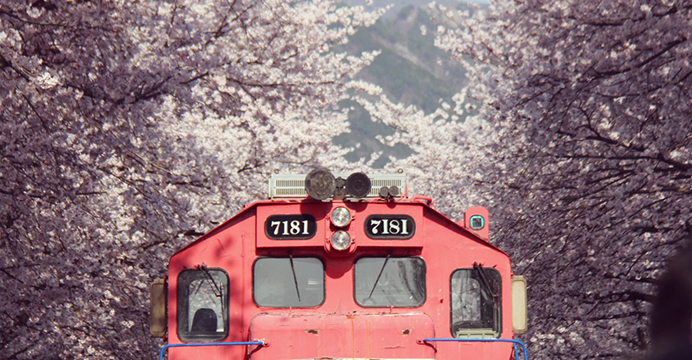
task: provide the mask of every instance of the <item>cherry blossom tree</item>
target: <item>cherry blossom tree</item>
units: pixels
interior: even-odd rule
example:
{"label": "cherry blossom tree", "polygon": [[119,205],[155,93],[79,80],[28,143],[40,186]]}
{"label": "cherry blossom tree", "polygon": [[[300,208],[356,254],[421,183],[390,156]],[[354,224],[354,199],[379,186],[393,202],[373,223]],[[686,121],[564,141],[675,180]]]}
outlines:
{"label": "cherry blossom tree", "polygon": [[[437,203],[442,211],[457,217],[468,205],[484,205],[490,208],[493,241],[509,252],[515,264],[515,272],[528,276],[530,331],[524,338],[533,357],[544,359],[630,358],[642,352],[648,345],[648,313],[655,289],[653,285],[668,257],[692,238],[692,178],[691,112],[692,2],[671,0],[601,1],[493,0],[488,9],[469,15],[438,6],[442,15],[437,44],[467,66],[472,85],[457,97],[458,103],[427,116],[386,102],[368,104],[378,120],[389,124],[399,132],[385,141],[411,143],[416,154],[407,159],[394,160],[390,166],[412,167],[418,193],[434,193],[441,198]],[[477,114],[462,122],[451,118],[477,103]],[[399,111],[405,115],[388,116]]]}
{"label": "cherry blossom tree", "polygon": [[336,105],[352,91],[367,88],[366,84],[349,80],[375,55],[349,56],[329,52],[333,45],[344,43],[357,27],[371,25],[382,12],[365,13],[361,7],[337,7],[333,1],[238,0],[220,1],[0,1],[0,188],[0,328],[0,357],[10,359],[39,358],[142,358],[155,355],[162,341],[148,338],[148,286],[152,278],[162,276],[170,253],[235,213],[245,203],[264,196],[267,176],[276,169],[329,165],[348,166],[340,158],[347,151],[332,145],[331,138],[347,130],[347,114]]}

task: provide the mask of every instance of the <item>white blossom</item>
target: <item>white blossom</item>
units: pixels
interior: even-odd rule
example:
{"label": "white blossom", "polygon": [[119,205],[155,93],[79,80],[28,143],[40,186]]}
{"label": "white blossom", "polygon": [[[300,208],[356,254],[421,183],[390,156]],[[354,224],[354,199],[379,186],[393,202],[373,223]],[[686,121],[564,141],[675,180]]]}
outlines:
{"label": "white blossom", "polygon": [[365,163],[348,164],[341,158],[348,150],[333,145],[331,139],[347,130],[347,113],[337,105],[355,88],[373,94],[382,90],[363,81],[351,82],[354,75],[373,60],[377,53],[346,57],[331,52],[331,47],[346,41],[347,31],[374,23],[383,11],[366,12],[358,7],[337,7],[334,1],[237,0],[232,2],[184,0],[174,2],[144,1],[81,2],[71,1],[1,2],[0,7],[0,228],[0,310],[0,327],[13,330],[0,333],[0,358],[34,358],[141,359],[155,356],[163,342],[148,337],[148,286],[153,278],[165,275],[167,258],[176,250],[233,215],[246,203],[266,197],[267,178],[275,171],[304,173],[312,167],[327,166],[333,169],[363,167]]}
{"label": "white blossom", "polygon": [[463,122],[445,121],[384,100],[374,103],[362,101],[373,117],[398,131],[384,142],[407,144],[415,153],[406,159],[392,159],[390,168],[406,168],[416,192],[432,196],[441,212],[459,217],[468,206],[487,206],[490,211],[491,240],[511,255],[515,273],[526,275],[529,283],[529,333],[519,338],[526,340],[532,358],[636,358],[647,347],[647,316],[655,290],[653,284],[668,257],[692,238],[691,198],[692,188],[692,98],[692,42],[692,27],[688,26],[692,9],[674,1],[542,1],[499,0],[459,22],[459,29],[440,29],[436,44],[466,66],[471,84],[458,95],[454,112],[468,115]]}

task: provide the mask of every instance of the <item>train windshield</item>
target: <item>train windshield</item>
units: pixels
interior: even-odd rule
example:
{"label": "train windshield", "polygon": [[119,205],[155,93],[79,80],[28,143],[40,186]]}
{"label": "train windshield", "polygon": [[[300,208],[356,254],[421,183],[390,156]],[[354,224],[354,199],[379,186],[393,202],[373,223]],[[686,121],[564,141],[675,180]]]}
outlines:
{"label": "train windshield", "polygon": [[222,269],[209,269],[203,266],[196,270],[184,270],[179,274],[177,291],[178,301],[178,336],[185,341],[216,341],[225,338],[228,332],[228,316],[229,280],[227,274]]}
{"label": "train windshield", "polygon": [[455,337],[472,338],[497,338],[501,331],[501,275],[496,269],[483,267],[478,265],[471,269],[458,269],[452,273],[451,282],[451,313],[452,333]]}
{"label": "train windshield", "polygon": [[308,257],[267,257],[256,259],[253,270],[253,296],[256,304],[261,307],[284,308],[292,307],[296,308],[315,307],[320,305],[324,302],[325,296],[324,280],[325,276],[324,265],[320,259]]}
{"label": "train windshield", "polygon": [[354,275],[355,300],[357,304],[363,307],[419,307],[426,301],[426,266],[424,261],[417,257],[388,257],[364,257],[357,260],[355,264]]}

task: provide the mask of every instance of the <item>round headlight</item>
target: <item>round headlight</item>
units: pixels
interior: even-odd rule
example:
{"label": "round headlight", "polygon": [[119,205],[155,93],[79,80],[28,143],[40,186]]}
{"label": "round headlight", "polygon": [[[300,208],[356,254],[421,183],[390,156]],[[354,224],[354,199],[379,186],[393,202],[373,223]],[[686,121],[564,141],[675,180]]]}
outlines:
{"label": "round headlight", "polygon": [[331,216],[331,221],[335,226],[339,227],[343,227],[349,224],[351,220],[351,216],[349,210],[344,207],[337,207],[332,211]]}
{"label": "round headlight", "polygon": [[337,250],[342,251],[350,247],[351,240],[349,235],[346,231],[340,230],[332,234],[331,242],[332,248]]}

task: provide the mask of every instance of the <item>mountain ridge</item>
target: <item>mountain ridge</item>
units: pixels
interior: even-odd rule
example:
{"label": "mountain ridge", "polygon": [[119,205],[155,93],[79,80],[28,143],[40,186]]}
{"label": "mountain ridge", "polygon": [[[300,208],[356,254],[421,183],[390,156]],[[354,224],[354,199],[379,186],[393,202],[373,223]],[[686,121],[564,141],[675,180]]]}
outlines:
{"label": "mountain ridge", "polygon": [[[436,9],[427,6],[417,7],[408,4],[392,16],[382,18],[373,26],[360,29],[349,39],[349,43],[336,48],[334,51],[356,54],[366,51],[381,50],[380,55],[376,57],[372,64],[361,71],[356,78],[373,83],[381,87],[384,95],[392,101],[415,106],[427,113],[433,113],[442,102],[453,104],[452,97],[468,83],[463,66],[451,58],[449,54],[434,46],[437,26],[432,19]],[[383,152],[375,166],[384,166],[390,156],[398,158],[406,157],[413,152],[406,146],[387,147],[375,138],[378,134],[384,136],[394,134],[393,130],[384,125],[372,122],[368,113],[356,102],[343,102],[343,106],[351,109],[349,116],[351,134],[341,134],[334,139],[337,144],[355,149],[346,158],[351,161],[369,157],[373,152]],[[473,10],[472,6],[465,4],[459,4],[454,8],[461,11]]]}

